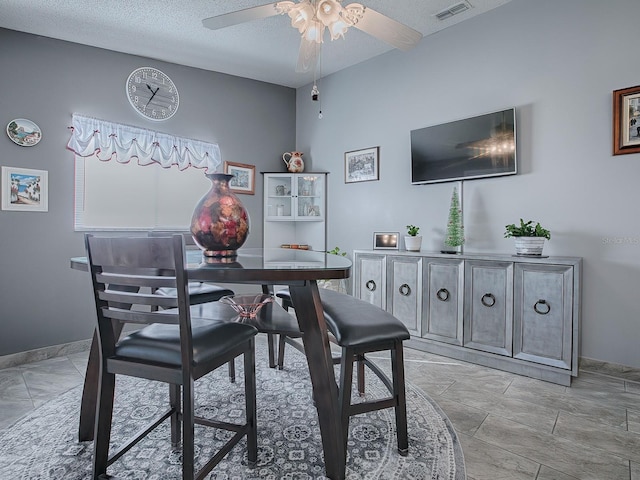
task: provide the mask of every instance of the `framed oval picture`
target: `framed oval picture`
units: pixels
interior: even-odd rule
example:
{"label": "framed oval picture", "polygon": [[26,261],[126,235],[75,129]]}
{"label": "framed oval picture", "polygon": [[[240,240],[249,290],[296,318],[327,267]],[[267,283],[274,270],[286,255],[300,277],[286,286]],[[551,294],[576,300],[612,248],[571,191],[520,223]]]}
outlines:
{"label": "framed oval picture", "polygon": [[33,122],[27,119],[23,119],[14,119],[8,123],[6,130],[8,136],[15,144],[22,146],[34,146],[41,140],[42,134],[40,128]]}

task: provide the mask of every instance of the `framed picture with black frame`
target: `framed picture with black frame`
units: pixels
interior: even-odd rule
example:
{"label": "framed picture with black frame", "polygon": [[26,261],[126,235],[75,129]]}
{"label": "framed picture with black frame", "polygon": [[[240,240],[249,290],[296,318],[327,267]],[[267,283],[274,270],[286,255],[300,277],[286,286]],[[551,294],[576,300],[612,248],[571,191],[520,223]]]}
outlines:
{"label": "framed picture with black frame", "polygon": [[354,151],[345,152],[345,183],[351,183],[368,181],[379,180],[379,147],[373,147]]}
{"label": "framed picture with black frame", "polygon": [[399,250],[399,232],[374,232],[373,243],[373,250]]}

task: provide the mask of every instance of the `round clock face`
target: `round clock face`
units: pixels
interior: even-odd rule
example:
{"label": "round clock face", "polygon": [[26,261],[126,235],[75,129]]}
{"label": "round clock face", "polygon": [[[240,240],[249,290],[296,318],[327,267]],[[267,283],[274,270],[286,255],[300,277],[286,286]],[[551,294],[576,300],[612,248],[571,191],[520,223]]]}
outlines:
{"label": "round clock face", "polygon": [[157,69],[150,67],[142,67],[133,71],[129,76],[126,83],[126,90],[129,101],[133,108],[145,117],[154,121],[161,121],[171,118],[177,111],[179,104],[179,95],[174,83],[167,75]]}

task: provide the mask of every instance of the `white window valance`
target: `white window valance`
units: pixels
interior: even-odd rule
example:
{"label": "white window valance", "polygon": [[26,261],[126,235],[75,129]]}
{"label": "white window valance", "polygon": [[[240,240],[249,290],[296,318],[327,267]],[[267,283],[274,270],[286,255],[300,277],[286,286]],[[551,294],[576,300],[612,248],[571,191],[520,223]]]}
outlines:
{"label": "white window valance", "polygon": [[103,162],[113,159],[120,163],[128,163],[132,158],[136,158],[139,165],[149,165],[156,162],[166,169],[176,164],[181,171],[191,166],[197,168],[206,168],[206,173],[214,173],[221,163],[220,148],[217,144],[179,137],[137,127],[115,123],[75,114],[72,115],[72,135],[66,147],[81,157],[88,157],[94,155]]}

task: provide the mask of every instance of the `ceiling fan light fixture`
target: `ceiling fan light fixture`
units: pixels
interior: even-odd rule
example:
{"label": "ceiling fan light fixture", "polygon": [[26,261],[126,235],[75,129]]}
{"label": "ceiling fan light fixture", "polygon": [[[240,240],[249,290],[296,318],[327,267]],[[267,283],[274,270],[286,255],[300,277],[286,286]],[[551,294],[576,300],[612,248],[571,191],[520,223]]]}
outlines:
{"label": "ceiling fan light fixture", "polygon": [[322,43],[323,36],[325,27],[321,22],[315,20],[308,23],[306,30],[302,34],[303,38],[308,41],[318,43]]}
{"label": "ceiling fan light fixture", "polygon": [[363,5],[357,3],[349,4],[346,8],[341,5],[340,0],[302,0],[297,3],[290,1],[276,2],[275,7],[277,12],[281,14],[287,13],[291,19],[291,25],[299,31],[305,40],[322,44],[325,27],[329,30],[332,40],[343,37],[349,27],[355,25],[363,15],[365,9]]}

